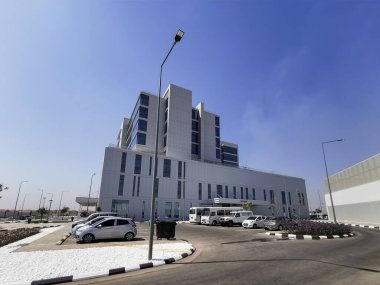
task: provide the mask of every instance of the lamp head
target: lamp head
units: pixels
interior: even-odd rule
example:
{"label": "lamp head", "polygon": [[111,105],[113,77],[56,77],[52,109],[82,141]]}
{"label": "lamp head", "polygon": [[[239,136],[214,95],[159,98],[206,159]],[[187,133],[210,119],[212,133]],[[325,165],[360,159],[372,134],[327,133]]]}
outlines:
{"label": "lamp head", "polygon": [[184,36],[184,32],[183,31],[179,29],[176,34],[175,39],[174,37],[175,42],[179,42],[182,38]]}

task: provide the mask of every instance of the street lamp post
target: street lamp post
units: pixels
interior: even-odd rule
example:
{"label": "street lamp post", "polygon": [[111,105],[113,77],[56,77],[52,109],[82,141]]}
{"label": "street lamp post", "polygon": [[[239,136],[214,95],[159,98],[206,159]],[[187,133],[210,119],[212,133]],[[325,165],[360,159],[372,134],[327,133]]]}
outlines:
{"label": "street lamp post", "polygon": [[14,209],[13,215],[12,217],[14,220],[17,205],[18,201],[21,188],[23,183],[28,182],[29,181],[21,181],[20,184],[17,197],[16,202]]}
{"label": "street lamp post", "polygon": [[52,201],[53,195],[53,193],[48,193],[46,194],[51,194],[50,201],[49,199],[50,204],[49,202],[49,208],[48,212],[47,221],[49,221],[50,212],[51,208],[51,206],[53,199]]}
{"label": "street lamp post", "polygon": [[95,173],[93,173],[91,177],[91,181],[90,186],[88,198],[87,208],[86,212],[88,213],[89,205],[90,198],[92,185],[93,177],[93,176],[97,174]]}
{"label": "street lamp post", "polygon": [[41,207],[41,202],[43,195],[44,190],[42,189],[37,189],[37,191],[41,191],[41,194],[38,208],[37,210],[39,210]]}
{"label": "street lamp post", "polygon": [[158,95],[157,115],[156,128],[155,146],[154,161],[154,173],[152,181],[151,207],[150,214],[150,224],[149,245],[148,260],[152,260],[153,242],[154,223],[155,201],[155,189],[158,182],[157,179],[157,164],[158,158],[157,154],[158,150],[158,145],[159,123],[160,114],[159,113],[160,109],[161,93],[162,77],[162,73],[163,67],[166,61],[174,47],[182,38],[184,36],[184,32],[179,29],[176,34],[172,45],[161,65],[160,72],[159,94]]}
{"label": "street lamp post", "polygon": [[59,206],[58,213],[58,217],[60,217],[60,209],[63,195],[64,192],[70,192],[68,191],[63,191],[62,190],[61,195]]}
{"label": "street lamp post", "polygon": [[322,144],[322,148],[324,160],[326,174],[328,185],[329,192],[332,209],[334,221],[335,225],[337,223],[335,211],[333,201],[331,190],[331,187],[328,172],[326,160],[324,148],[324,144],[326,144],[336,142],[340,142],[344,140],[342,139],[338,139],[336,140],[328,141],[320,143]]}
{"label": "street lamp post", "polygon": [[25,193],[24,196],[23,203],[21,209],[21,214],[22,214],[24,207],[26,196],[29,194]]}

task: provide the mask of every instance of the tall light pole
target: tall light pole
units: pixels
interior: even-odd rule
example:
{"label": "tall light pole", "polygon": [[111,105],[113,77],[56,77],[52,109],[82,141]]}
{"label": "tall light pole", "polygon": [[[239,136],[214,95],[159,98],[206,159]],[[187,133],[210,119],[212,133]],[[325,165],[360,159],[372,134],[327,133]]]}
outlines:
{"label": "tall light pole", "polygon": [[53,193],[48,193],[46,194],[51,194],[50,201],[49,199],[50,204],[49,202],[49,208],[48,212],[47,221],[49,221],[50,212],[51,208],[51,206],[53,199],[52,201],[53,195]]}
{"label": "tall light pole", "polygon": [[18,201],[21,188],[23,183],[28,182],[29,181],[21,181],[20,184],[17,197],[16,202],[14,209],[13,215],[12,217],[14,220],[17,205]]}
{"label": "tall light pole", "polygon": [[24,207],[25,200],[27,195],[29,194],[25,193],[24,196],[23,203],[21,209],[21,214],[22,214]]}
{"label": "tall light pole", "polygon": [[157,164],[158,158],[157,154],[158,150],[158,138],[159,130],[160,106],[161,96],[162,74],[163,66],[170,54],[176,44],[181,40],[184,35],[183,31],[179,29],[176,34],[172,45],[161,65],[160,72],[160,78],[159,89],[157,109],[156,133],[155,141],[154,166],[154,173],[152,181],[151,207],[150,214],[150,226],[149,245],[148,260],[152,260],[153,243],[154,223],[155,201],[155,190],[158,186],[157,175]]}
{"label": "tall light pole", "polygon": [[39,210],[41,207],[41,202],[43,195],[44,190],[42,189],[37,189],[37,191],[41,191],[41,194],[38,208],[37,210]]}
{"label": "tall light pole", "polygon": [[320,143],[322,144],[322,148],[324,160],[325,168],[327,179],[329,192],[332,209],[334,221],[335,225],[337,223],[335,211],[333,201],[331,190],[330,182],[328,172],[326,160],[324,148],[324,144],[326,144],[336,142],[340,142],[344,140],[342,139],[338,139],[336,140],[328,141]]}
{"label": "tall light pole", "polygon": [[60,210],[63,194],[65,192],[70,192],[68,191],[62,191],[61,194],[61,198],[60,199],[58,213],[58,217],[60,217]]}
{"label": "tall light pole", "polygon": [[88,198],[87,208],[86,212],[88,213],[89,205],[90,198],[92,185],[93,177],[93,176],[97,174],[95,173],[93,173],[91,177],[91,181],[90,186]]}

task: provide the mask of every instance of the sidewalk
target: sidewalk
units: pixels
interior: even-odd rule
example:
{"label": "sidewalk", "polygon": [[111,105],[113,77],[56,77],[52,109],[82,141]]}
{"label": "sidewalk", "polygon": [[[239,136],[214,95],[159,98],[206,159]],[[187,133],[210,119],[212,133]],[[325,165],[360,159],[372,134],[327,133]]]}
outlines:
{"label": "sidewalk", "polygon": [[[61,245],[56,245],[57,241],[71,229],[71,223],[63,226],[42,229],[40,233],[0,248],[0,268],[1,284],[29,284],[33,281],[44,279],[59,278],[70,281],[80,280],[119,273],[132,271],[174,262],[192,254],[195,250],[192,245],[184,241],[155,240],[153,248],[153,260],[148,261],[148,241],[145,237],[148,227],[143,224],[139,226],[137,240],[129,242],[124,241],[102,242],[87,244],[77,244],[74,239],[70,238]],[[52,279],[45,284],[53,284],[59,282]],[[139,231],[143,237],[139,239]]]}

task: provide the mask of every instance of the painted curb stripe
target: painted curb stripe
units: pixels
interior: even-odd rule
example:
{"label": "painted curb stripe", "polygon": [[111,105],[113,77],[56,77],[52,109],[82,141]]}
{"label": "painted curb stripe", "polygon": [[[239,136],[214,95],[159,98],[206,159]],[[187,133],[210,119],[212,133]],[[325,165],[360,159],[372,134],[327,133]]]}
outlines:
{"label": "painted curb stripe", "polygon": [[85,280],[90,279],[102,277],[107,276],[109,276],[109,272],[103,272],[101,273],[89,273],[77,275],[73,277],[73,281]]}
{"label": "painted curb stripe", "polygon": [[175,262],[175,259],[173,258],[169,258],[164,260],[165,262],[165,264],[169,264]]}
{"label": "painted curb stripe", "polygon": [[297,239],[305,240],[304,239],[304,235],[295,235]]}
{"label": "painted curb stripe", "polygon": [[320,237],[318,236],[312,236],[312,240],[320,240]]}
{"label": "painted curb stripe", "polygon": [[113,275],[118,274],[125,273],[125,267],[121,267],[121,268],[110,269],[109,271],[109,275]]}
{"label": "painted curb stripe", "polygon": [[153,263],[151,262],[146,263],[140,264],[140,269],[144,269],[148,268],[153,267]]}
{"label": "painted curb stripe", "polygon": [[182,258],[185,258],[189,255],[187,253],[183,253],[181,254]]}
{"label": "painted curb stripe", "polygon": [[32,280],[31,285],[38,285],[53,284],[64,283],[68,282],[72,282],[73,281],[73,277],[72,275],[70,276],[66,276],[54,278],[49,279],[45,279],[33,281]]}

